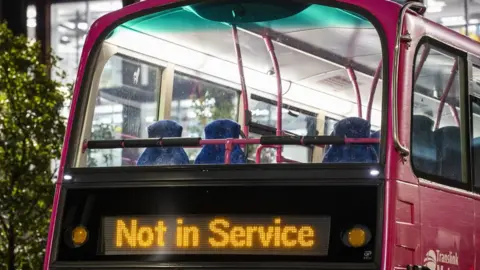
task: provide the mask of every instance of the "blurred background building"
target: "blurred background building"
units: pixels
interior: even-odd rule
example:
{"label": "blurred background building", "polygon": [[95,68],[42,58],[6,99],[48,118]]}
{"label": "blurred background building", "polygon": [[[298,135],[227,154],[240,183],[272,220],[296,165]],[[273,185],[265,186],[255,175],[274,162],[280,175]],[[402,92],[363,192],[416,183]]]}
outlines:
{"label": "blurred background building", "polygon": [[105,14],[121,8],[126,5],[139,1],[137,0],[85,0],[81,1],[71,0],[0,0],[0,20],[6,20],[11,28],[14,32],[27,34],[29,38],[35,39],[41,41],[45,48],[51,47],[56,55],[63,59],[59,66],[68,73],[67,81],[71,82],[74,80],[87,31],[94,21]]}
{"label": "blurred background building", "polygon": [[[121,8],[125,6],[141,0],[16,0],[0,0],[0,20],[6,20],[11,28],[17,33],[25,33],[31,38],[41,41],[47,47],[51,47],[62,59],[61,66],[68,74],[68,81],[73,81],[83,47],[86,33],[93,22],[104,14]],[[436,22],[446,26],[456,31],[469,36],[473,39],[480,41],[480,0],[424,0],[427,7],[426,17]],[[406,0],[394,0],[401,3]]]}

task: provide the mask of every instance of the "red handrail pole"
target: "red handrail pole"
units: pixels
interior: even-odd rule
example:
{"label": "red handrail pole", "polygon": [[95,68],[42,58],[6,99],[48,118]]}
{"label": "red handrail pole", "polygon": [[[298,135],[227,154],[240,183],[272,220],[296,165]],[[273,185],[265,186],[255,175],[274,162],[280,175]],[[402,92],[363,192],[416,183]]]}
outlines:
{"label": "red handrail pole", "polygon": [[243,103],[244,114],[243,125],[243,131],[245,135],[247,139],[249,135],[249,128],[247,122],[247,115],[249,110],[248,101],[248,95],[246,87],[244,72],[243,62],[241,52],[240,46],[239,42],[238,31],[236,26],[232,24],[232,32],[234,40],[235,46],[235,50],[237,58],[237,64],[240,77],[241,90],[241,94]]}
{"label": "red handrail pole", "polygon": [[[283,133],[282,128],[282,92],[283,94],[282,88],[282,84],[280,71],[279,67],[278,60],[275,53],[273,44],[269,36],[264,36],[263,38],[270,55],[276,76],[277,88],[277,124],[276,135],[280,137]],[[281,155],[283,146],[279,146],[277,149],[277,153],[276,157],[277,163],[281,163],[282,159]]]}
{"label": "red handrail pole", "polygon": [[[256,157],[256,163],[259,164],[261,163],[261,152],[266,148],[275,148],[277,149],[281,146],[277,145],[260,145],[256,150],[256,154],[255,159]],[[281,160],[282,162],[293,163],[300,163],[300,162],[286,158],[282,156],[281,155]]]}
{"label": "red handrail pole", "polygon": [[352,66],[347,66],[346,69],[349,77],[353,85],[354,89],[357,99],[357,103],[358,117],[362,118],[362,104],[360,91],[356,76],[354,70],[350,67]]}
{"label": "red handrail pole", "polygon": [[261,153],[263,149],[268,148],[276,148],[276,146],[268,145],[261,145],[259,146],[258,146],[256,150],[256,154],[255,159],[256,157],[256,163],[259,164],[261,163]]}
{"label": "red handrail pole", "polygon": [[380,76],[382,70],[382,66],[383,60],[380,60],[380,62],[378,66],[374,75],[370,91],[370,94],[367,107],[367,111],[366,120],[370,122],[371,118],[371,114],[372,110],[373,102],[375,95],[376,89]]}
{"label": "red handrail pole", "polygon": [[[349,63],[346,66],[347,73],[352,84],[357,98],[357,111],[358,117],[362,118],[362,106],[361,95],[359,87],[355,73],[351,66],[351,63]],[[354,56],[355,43],[359,34],[358,28],[357,31],[354,32],[349,41],[347,56],[350,62],[351,62]]]}
{"label": "red handrail pole", "polygon": [[460,127],[460,119],[457,111],[455,107],[456,106],[454,106],[450,104],[448,104],[451,112],[458,127],[459,125]]}
{"label": "red handrail pole", "polygon": [[439,106],[437,112],[437,117],[434,129],[438,129],[440,121],[441,121],[441,115],[443,112],[443,110],[446,98],[447,97],[455,78],[456,73],[457,73],[458,62],[456,59],[451,70],[451,74],[441,98]]}
{"label": "red handrail pole", "polygon": [[228,139],[227,138],[225,145],[225,158],[224,163],[226,164],[230,164],[231,160],[231,153],[233,148],[233,144],[232,140]]}

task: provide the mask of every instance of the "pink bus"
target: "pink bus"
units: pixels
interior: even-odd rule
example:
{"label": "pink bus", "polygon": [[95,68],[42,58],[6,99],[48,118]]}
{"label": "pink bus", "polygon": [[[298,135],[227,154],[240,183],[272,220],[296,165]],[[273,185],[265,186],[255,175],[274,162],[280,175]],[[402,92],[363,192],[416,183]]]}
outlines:
{"label": "pink bus", "polygon": [[147,0],[106,15],[93,24],[87,37],[79,68],[57,184],[45,260],[44,269],[203,269],[207,268],[266,269],[480,269],[480,47],[478,43],[424,18],[425,6],[419,2],[398,3],[385,0],[261,0],[199,1]]}

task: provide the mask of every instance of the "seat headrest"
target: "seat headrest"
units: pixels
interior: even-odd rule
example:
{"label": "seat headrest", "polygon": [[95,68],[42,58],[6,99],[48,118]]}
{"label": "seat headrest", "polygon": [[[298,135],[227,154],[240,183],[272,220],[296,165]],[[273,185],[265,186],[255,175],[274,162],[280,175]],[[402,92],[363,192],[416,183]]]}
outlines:
{"label": "seat headrest", "polygon": [[380,134],[380,130],[379,130],[375,132],[374,131],[371,135],[371,138],[380,138],[381,132]]}
{"label": "seat headrest", "polygon": [[460,128],[455,126],[447,126],[445,127],[444,127],[437,129],[434,133],[435,138],[442,137],[442,139],[446,139],[450,142],[451,141],[460,144]]}
{"label": "seat headrest", "polygon": [[[349,144],[345,145],[332,145],[326,152],[323,161],[325,163],[370,163],[378,161],[378,157],[372,145],[352,145]],[[341,137],[354,138],[369,138],[371,125],[368,120],[356,117],[351,117],[343,119],[336,123],[332,135]]]}
{"label": "seat headrest", "polygon": [[441,153],[448,155],[448,158],[453,158],[448,153],[453,150],[456,153],[460,153],[461,149],[460,136],[460,128],[455,126],[449,126],[443,127],[438,129],[433,132],[434,139],[436,144],[437,150]]}
{"label": "seat headrest", "polygon": [[171,137],[181,137],[183,129],[183,127],[178,124],[174,121],[170,120],[161,120],[157,122],[150,125],[147,130],[148,130],[148,137],[150,138]]}
{"label": "seat headrest", "polygon": [[361,118],[355,117],[350,117],[341,120],[336,123],[334,129],[333,135],[335,136],[351,138],[370,138],[370,132],[371,124],[366,120]]}
{"label": "seat headrest", "polygon": [[462,170],[461,169],[461,150],[460,135],[460,131],[459,127],[453,126],[446,126],[438,129],[434,131],[434,138],[436,145],[437,156],[440,158],[437,162],[437,173],[443,176],[457,181],[461,181]]}
{"label": "seat headrest", "polygon": [[473,141],[473,146],[476,147],[480,147],[480,137],[476,137],[478,138],[474,138]]}
{"label": "seat headrest", "polygon": [[432,131],[434,124],[434,120],[426,116],[422,115],[414,115],[412,118],[412,130],[420,129],[421,130],[428,130]]}
{"label": "seat headrest", "polygon": [[216,120],[212,122],[205,127],[205,137],[208,139],[219,139],[234,138],[238,138],[240,134],[240,125],[235,122],[231,120],[226,119],[222,119],[220,120]]}
{"label": "seat headrest", "polygon": [[[183,148],[179,147],[153,147],[151,148],[147,147],[137,161],[137,165],[139,166],[166,165],[173,165],[188,164],[189,160],[187,155]],[[181,137],[183,128],[178,124],[174,121],[168,120],[160,120],[150,125],[147,129],[149,138],[174,137]]]}

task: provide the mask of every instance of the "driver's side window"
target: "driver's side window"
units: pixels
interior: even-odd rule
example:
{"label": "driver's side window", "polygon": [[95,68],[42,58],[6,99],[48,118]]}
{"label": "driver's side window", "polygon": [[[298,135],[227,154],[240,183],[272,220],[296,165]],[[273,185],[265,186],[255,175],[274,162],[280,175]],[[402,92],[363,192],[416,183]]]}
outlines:
{"label": "driver's side window", "polygon": [[460,120],[460,77],[459,73],[460,57],[424,42],[417,51],[413,77],[414,81],[413,106],[411,122],[411,158],[412,166],[417,176],[435,181],[460,182],[467,182],[467,179],[462,179]]}
{"label": "driver's side window", "polygon": [[472,80],[470,83],[470,101],[471,107],[470,107],[472,126],[471,137],[470,135],[471,141],[470,141],[472,157],[471,166],[473,168],[475,187],[480,188],[480,67],[472,66]]}

